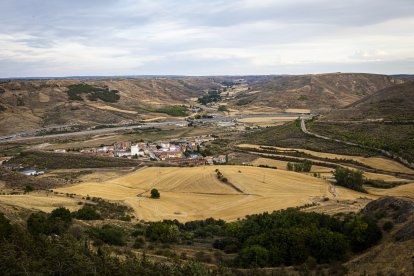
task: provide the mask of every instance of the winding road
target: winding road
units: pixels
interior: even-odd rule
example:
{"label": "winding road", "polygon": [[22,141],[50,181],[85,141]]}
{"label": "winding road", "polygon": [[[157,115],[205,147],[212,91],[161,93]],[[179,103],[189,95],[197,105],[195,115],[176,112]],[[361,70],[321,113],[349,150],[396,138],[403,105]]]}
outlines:
{"label": "winding road", "polygon": [[399,156],[394,153],[378,148],[372,147],[367,146],[350,142],[329,137],[321,135],[311,132],[306,128],[305,119],[301,118],[301,130],[305,133],[312,136],[322,139],[336,142],[348,145],[377,151],[388,157],[393,159],[402,164],[412,169],[414,169],[414,164],[409,162],[409,161]]}

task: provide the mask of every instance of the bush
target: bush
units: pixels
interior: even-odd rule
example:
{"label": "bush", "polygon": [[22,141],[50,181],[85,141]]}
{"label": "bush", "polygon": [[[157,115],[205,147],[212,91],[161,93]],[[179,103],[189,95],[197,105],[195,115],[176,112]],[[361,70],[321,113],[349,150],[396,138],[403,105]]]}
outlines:
{"label": "bush", "polygon": [[154,189],[151,190],[151,198],[155,199],[159,199],[160,198],[160,194],[158,190],[154,188]]}
{"label": "bush", "polygon": [[153,222],[155,223],[150,223],[150,224],[146,231],[146,237],[150,238],[153,241],[157,241],[165,243],[176,242],[178,241],[180,236],[180,232],[178,226],[174,224],[166,222]]}
{"label": "bush", "polygon": [[89,206],[84,206],[75,213],[75,218],[81,220],[99,220],[101,219],[101,215],[93,208]]}
{"label": "bush", "polygon": [[390,221],[388,221],[384,223],[382,229],[387,232],[391,231],[394,226],[394,223]]}
{"label": "bush", "polygon": [[121,246],[125,244],[125,234],[121,228],[111,225],[106,224],[108,225],[104,225],[100,228],[95,228],[90,231],[90,235],[96,240],[94,241],[101,241],[108,244],[113,245],[117,245]]}
{"label": "bush", "polygon": [[62,234],[68,230],[72,223],[72,216],[69,210],[65,208],[61,207],[54,210],[49,214],[40,211],[35,213],[32,213],[29,217],[27,221],[27,228],[29,232],[33,235],[46,234],[46,235],[53,234],[58,234],[58,235]]}

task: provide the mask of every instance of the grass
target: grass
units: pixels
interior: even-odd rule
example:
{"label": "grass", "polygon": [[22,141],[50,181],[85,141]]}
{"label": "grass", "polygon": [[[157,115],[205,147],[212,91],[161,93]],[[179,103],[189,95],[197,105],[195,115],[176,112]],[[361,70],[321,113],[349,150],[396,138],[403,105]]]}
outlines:
{"label": "grass", "polygon": [[295,148],[299,148],[321,152],[326,152],[349,155],[371,155],[376,154],[376,152],[369,150],[343,144],[332,141],[328,141],[310,136],[302,132],[299,126],[294,121],[280,126],[269,127],[261,129],[257,131],[250,132],[241,137],[241,139],[244,143],[262,145],[285,147]]}
{"label": "grass", "polygon": [[336,123],[312,122],[306,125],[309,130],[319,134],[368,146],[378,148],[396,153],[411,162],[414,162],[414,124],[403,124],[397,123],[393,124],[389,123],[376,123],[350,124]]}
{"label": "grass", "polygon": [[140,107],[136,109],[140,112],[143,112],[160,113],[169,115],[175,117],[183,117],[188,116],[188,109],[186,106],[180,105],[172,105],[168,106],[164,106],[155,108],[149,107]]}
{"label": "grass", "polygon": [[21,164],[25,168],[48,169],[62,169],[85,168],[119,167],[130,167],[139,165],[136,161],[127,159],[117,158],[110,158],[89,156],[78,154],[72,154],[64,153],[66,154],[57,153],[34,151],[26,151],[28,152],[23,152],[19,155],[9,160],[9,164]]}

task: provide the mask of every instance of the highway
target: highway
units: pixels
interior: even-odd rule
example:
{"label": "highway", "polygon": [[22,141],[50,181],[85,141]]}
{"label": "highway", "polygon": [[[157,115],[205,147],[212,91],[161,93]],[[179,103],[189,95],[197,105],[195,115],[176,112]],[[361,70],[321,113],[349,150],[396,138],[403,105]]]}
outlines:
{"label": "highway", "polygon": [[[68,125],[60,126],[31,130],[27,132],[22,132],[9,135],[5,136],[0,136],[0,143],[9,142],[13,142],[37,139],[50,138],[57,137],[74,136],[106,133],[124,130],[129,130],[139,128],[148,128],[161,126],[176,125],[186,126],[189,122],[185,120],[180,121],[174,121],[156,122],[144,123],[133,125],[127,125],[111,127],[99,129],[91,129],[73,132],[68,132],[55,134],[39,135],[34,135],[35,131],[50,130],[55,128],[64,127]],[[195,119],[194,122],[201,123],[214,123],[226,121],[231,121],[239,119],[249,118],[266,117],[298,117],[306,119],[310,119],[315,115],[311,114],[289,113],[276,113],[274,114],[253,114],[245,115],[223,116],[218,116],[210,118]]]}

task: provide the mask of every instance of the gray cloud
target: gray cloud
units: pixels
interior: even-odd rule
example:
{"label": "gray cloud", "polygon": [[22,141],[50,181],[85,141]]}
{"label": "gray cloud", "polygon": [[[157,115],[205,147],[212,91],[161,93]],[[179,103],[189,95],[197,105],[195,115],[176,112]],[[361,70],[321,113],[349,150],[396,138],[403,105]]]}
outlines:
{"label": "gray cloud", "polygon": [[212,0],[208,1],[160,0],[71,0],[2,0],[0,4],[0,77],[19,76],[48,76],[116,74],[253,74],[310,73],[330,71],[367,71],[379,73],[413,73],[414,45],[414,2],[407,0],[386,1],[382,0],[351,0],[347,1],[327,0],[282,0],[278,1],[264,0],[242,0],[236,1]]}

